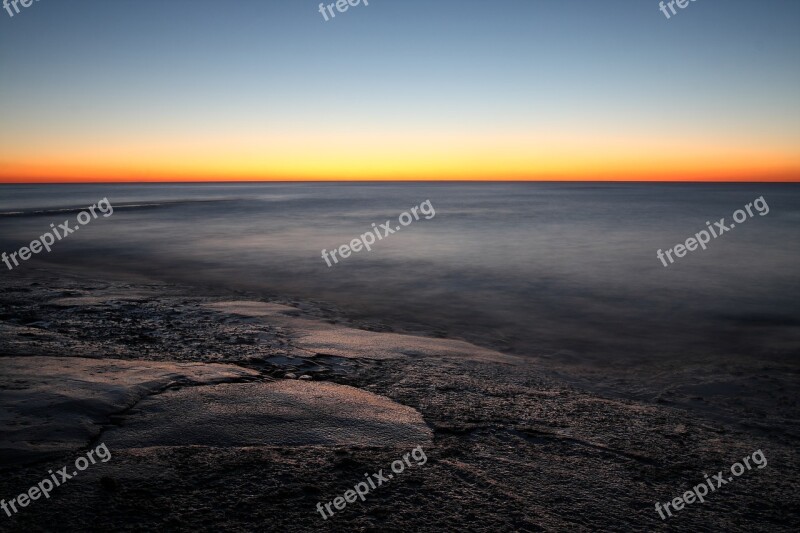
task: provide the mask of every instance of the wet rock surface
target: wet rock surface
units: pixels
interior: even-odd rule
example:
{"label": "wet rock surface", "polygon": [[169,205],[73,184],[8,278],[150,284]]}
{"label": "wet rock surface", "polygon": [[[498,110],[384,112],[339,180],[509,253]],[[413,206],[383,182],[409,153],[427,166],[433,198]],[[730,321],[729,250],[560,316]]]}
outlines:
{"label": "wet rock surface", "polygon": [[207,385],[228,381],[254,379],[259,376],[257,372],[231,365],[192,363],[147,363],[109,359],[89,359],[73,357],[1,357],[0,362],[0,426],[4,427],[0,446],[0,466],[29,463],[43,458],[78,449],[100,434],[103,426],[111,421],[112,417],[132,407],[145,397],[170,387]]}

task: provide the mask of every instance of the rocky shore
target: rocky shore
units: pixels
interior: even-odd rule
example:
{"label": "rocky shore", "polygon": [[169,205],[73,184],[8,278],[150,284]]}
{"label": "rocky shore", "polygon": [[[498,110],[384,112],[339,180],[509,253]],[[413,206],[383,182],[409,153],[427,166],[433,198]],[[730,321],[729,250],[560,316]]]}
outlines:
{"label": "rocky shore", "polygon": [[[93,465],[47,499],[38,501],[10,517],[0,512],[1,531],[96,530],[294,531],[527,531],[654,530],[797,531],[800,527],[797,435],[783,425],[796,407],[794,396],[756,427],[668,403],[629,399],[580,386],[528,360],[457,340],[405,334],[379,321],[355,323],[323,302],[306,302],[136,281],[95,280],[32,269],[0,279],[0,498],[10,500],[93,445],[105,442],[113,459]],[[760,448],[770,463],[766,468],[748,472],[707,498],[662,522],[653,505],[670,500]],[[318,502],[329,502],[369,474],[384,469],[416,446],[423,446],[429,459],[326,520],[315,509]]]}

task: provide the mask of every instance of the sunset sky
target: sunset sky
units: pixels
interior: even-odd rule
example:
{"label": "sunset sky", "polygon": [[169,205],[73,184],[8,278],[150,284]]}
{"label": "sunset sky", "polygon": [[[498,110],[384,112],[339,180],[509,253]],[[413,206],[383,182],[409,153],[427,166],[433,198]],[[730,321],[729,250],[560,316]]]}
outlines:
{"label": "sunset sky", "polygon": [[76,181],[370,179],[800,180],[800,0],[697,0],[667,21],[655,0],[372,0],[326,22],[318,11],[319,0],[206,1],[41,0],[12,17],[0,9],[0,181]]}

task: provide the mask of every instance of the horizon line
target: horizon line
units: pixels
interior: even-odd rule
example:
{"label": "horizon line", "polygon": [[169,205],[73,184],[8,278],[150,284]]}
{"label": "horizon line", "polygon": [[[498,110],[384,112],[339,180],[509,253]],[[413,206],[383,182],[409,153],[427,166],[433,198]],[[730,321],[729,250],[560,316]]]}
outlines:
{"label": "horizon line", "polygon": [[208,179],[192,180],[122,180],[104,181],[100,180],[66,181],[41,180],[9,181],[0,180],[0,186],[5,185],[108,185],[209,184],[247,184],[270,183],[631,183],[644,184],[648,183],[659,184],[756,184],[783,184],[800,183],[800,178],[795,179],[771,179],[767,180],[757,179],[746,180],[740,179],[565,179],[376,179],[372,180],[364,179],[287,179],[281,180],[263,179],[229,180],[225,179],[213,180]]}

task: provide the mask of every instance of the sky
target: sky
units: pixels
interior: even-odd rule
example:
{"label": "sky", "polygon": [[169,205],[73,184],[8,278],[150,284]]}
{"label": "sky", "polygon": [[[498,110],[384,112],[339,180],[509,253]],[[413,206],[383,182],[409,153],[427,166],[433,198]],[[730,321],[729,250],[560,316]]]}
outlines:
{"label": "sky", "polygon": [[326,21],[312,0],[164,0],[39,0],[12,17],[0,9],[0,182],[99,181],[307,180],[641,180],[800,181],[800,2],[796,0],[696,0],[667,19],[656,0],[370,0]]}

